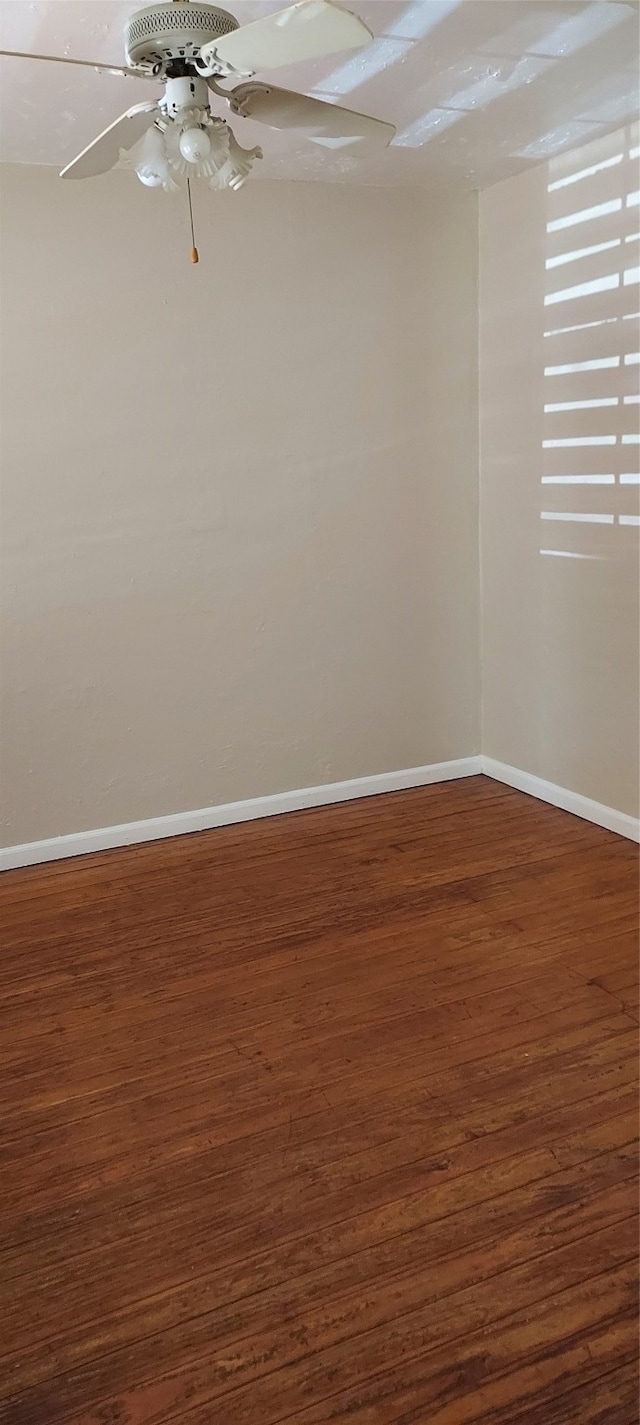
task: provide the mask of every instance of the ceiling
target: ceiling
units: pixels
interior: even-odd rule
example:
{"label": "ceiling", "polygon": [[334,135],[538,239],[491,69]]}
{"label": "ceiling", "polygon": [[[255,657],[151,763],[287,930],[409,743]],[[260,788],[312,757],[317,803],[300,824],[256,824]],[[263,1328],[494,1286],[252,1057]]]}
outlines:
{"label": "ceiling", "polygon": [[[246,148],[260,142],[265,154],[259,177],[375,184],[481,188],[622,124],[638,112],[638,0],[345,0],[375,34],[374,44],[359,53],[279,70],[274,81],[392,121],[398,132],[390,149],[362,145],[355,151],[322,149],[294,133],[283,134],[241,119],[232,120],[237,139]],[[127,107],[155,93],[153,83],[20,59],[1,59],[0,64],[0,157],[6,162],[63,166]],[[130,0],[0,0],[0,47],[123,64],[122,30],[126,18],[142,4]],[[283,7],[283,0],[225,0],[241,24]]]}

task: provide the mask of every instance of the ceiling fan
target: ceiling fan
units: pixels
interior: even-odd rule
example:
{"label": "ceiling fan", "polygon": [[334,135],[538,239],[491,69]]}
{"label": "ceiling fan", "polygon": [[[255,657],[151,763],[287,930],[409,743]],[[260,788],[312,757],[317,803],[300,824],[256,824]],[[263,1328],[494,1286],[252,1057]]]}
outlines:
{"label": "ceiling fan", "polygon": [[[254,161],[263,156],[260,148],[242,149],[226,121],[210,111],[210,95],[225,101],[233,114],[278,129],[300,129],[313,143],[337,148],[374,137],[388,144],[395,131],[393,125],[305,95],[252,80],[256,73],[370,44],[372,32],[354,15],[331,0],[303,0],[242,27],[229,12],[198,0],[166,0],[133,13],[124,31],[126,67],[63,57],[0,51],[1,55],[86,66],[99,71],[161,82],[164,90],[159,97],[130,107],[60,172],[63,179],[82,178],[103,174],[117,165],[132,168],[145,185],[170,190],[192,176],[207,179],[212,187],[239,189],[247,179]],[[223,82],[244,81],[228,89]]]}

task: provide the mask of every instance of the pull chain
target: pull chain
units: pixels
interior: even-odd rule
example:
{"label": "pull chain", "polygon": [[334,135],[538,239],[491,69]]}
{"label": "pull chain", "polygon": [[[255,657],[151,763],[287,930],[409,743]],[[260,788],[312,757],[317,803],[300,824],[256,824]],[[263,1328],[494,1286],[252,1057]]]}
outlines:
{"label": "pull chain", "polygon": [[187,190],[189,207],[190,227],[192,244],[191,253],[191,262],[196,265],[199,261],[199,254],[195,242],[193,211],[190,179],[187,177]]}

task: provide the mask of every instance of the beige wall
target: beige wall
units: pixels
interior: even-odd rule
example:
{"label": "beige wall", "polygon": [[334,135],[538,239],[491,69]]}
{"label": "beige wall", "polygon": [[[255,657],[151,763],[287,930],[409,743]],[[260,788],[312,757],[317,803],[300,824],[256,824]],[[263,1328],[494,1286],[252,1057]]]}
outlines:
{"label": "beige wall", "polygon": [[[638,246],[639,208],[629,195],[638,190],[637,129],[621,132],[495,187],[482,195],[480,225],[481,473],[483,681],[483,753],[635,816],[638,812],[638,484],[638,405],[624,398],[638,394],[638,300]],[[605,249],[565,261],[571,254],[603,244]],[[578,293],[570,289],[593,283],[593,291]],[[572,410],[544,410],[573,403]]]}
{"label": "beige wall", "polygon": [[410,192],[282,183],[248,185],[241,195],[195,194],[202,265],[191,268],[185,203],[144,189],[127,173],[84,184],[61,184],[48,169],[4,169],[2,184],[2,257],[3,842],[9,844],[455,757],[478,751],[477,585],[476,204],[472,197],[452,205]]}

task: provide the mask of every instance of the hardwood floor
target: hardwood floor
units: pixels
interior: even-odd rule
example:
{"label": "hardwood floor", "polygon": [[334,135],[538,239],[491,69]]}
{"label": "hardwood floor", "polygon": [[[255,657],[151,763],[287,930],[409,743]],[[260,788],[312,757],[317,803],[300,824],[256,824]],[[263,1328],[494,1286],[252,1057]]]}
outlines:
{"label": "hardwood floor", "polygon": [[0,1227],[0,1420],[3,1425],[293,1425],[630,1425],[637,1420],[637,847],[605,831],[481,777],[6,874],[2,880]]}

